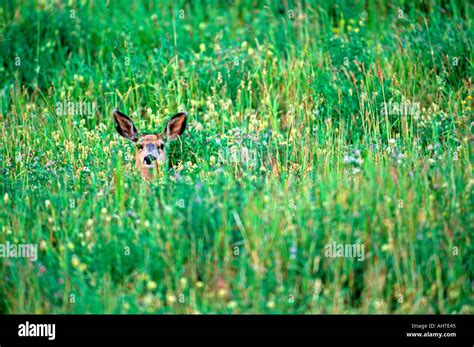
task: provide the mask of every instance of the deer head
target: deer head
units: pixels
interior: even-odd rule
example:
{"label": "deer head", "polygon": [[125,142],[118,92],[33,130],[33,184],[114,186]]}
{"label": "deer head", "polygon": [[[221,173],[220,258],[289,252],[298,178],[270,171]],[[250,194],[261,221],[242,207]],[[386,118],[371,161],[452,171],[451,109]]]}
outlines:
{"label": "deer head", "polygon": [[187,114],[183,112],[177,114],[170,118],[162,133],[139,133],[133,122],[129,117],[115,109],[113,113],[116,125],[116,129],[120,135],[135,143],[136,147],[135,162],[137,169],[139,169],[144,177],[148,178],[152,176],[152,170],[157,168],[166,161],[167,156],[165,150],[168,142],[180,136],[186,128]]}

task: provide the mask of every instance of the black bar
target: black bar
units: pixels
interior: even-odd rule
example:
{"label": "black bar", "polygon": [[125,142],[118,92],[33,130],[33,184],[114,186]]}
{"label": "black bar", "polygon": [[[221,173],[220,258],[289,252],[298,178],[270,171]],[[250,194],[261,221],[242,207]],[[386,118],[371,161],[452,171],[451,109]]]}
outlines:
{"label": "black bar", "polygon": [[[184,337],[189,336],[209,336],[214,337],[231,336],[308,336],[339,341],[364,341],[364,343],[380,343],[389,342],[404,345],[415,345],[472,346],[474,341],[474,320],[472,315],[304,315],[298,316],[278,315],[104,315],[0,315],[0,347],[6,347],[20,345],[67,345],[70,341],[88,343],[103,339],[111,340],[132,338],[137,341],[166,336]],[[19,337],[19,326],[27,322],[36,324],[55,324],[55,339],[51,341],[46,337]],[[433,333],[440,334],[456,334],[456,336],[427,336]],[[408,337],[406,333],[420,333],[425,336]]]}

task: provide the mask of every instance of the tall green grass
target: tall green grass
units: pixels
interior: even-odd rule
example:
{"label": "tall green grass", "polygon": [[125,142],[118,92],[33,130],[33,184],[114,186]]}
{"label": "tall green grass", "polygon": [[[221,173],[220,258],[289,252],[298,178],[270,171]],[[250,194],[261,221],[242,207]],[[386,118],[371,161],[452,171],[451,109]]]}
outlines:
{"label": "tall green grass", "polygon": [[[39,260],[0,258],[0,313],[473,313],[472,184],[472,6],[463,1],[423,1],[415,5],[403,1],[293,2],[246,1],[227,2],[145,1],[82,2],[6,1],[0,7],[1,152],[0,243],[38,243]],[[134,147],[116,133],[111,112],[116,107],[129,114],[140,130],[161,131],[170,116],[182,109],[189,113],[188,127],[183,137],[169,145],[170,162],[151,182],[143,181],[134,167]],[[325,245],[332,242],[364,244],[365,260],[325,257]],[[93,102],[97,111],[90,115],[58,115],[57,102]],[[420,103],[420,114],[396,115],[383,112],[391,103]]]}

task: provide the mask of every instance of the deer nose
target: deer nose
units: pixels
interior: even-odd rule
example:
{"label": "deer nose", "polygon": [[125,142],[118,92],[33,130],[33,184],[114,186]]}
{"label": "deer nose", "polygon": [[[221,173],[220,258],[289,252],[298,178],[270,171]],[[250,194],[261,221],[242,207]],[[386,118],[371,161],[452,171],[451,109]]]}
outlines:
{"label": "deer nose", "polygon": [[156,159],[153,155],[149,154],[150,155],[145,156],[144,161],[147,165],[151,165],[154,160],[156,160]]}

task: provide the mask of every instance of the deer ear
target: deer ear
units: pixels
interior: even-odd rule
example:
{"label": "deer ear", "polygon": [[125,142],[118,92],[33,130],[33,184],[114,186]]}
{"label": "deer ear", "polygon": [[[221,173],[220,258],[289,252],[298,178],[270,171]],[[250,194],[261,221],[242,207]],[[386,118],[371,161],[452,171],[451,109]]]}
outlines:
{"label": "deer ear", "polygon": [[138,141],[138,132],[132,120],[124,114],[117,110],[114,110],[113,115],[115,120],[117,132],[122,136],[134,142]]}
{"label": "deer ear", "polygon": [[185,131],[187,120],[187,113],[185,112],[180,112],[173,116],[168,122],[165,128],[164,132],[164,136],[169,140],[171,140],[178,137]]}

